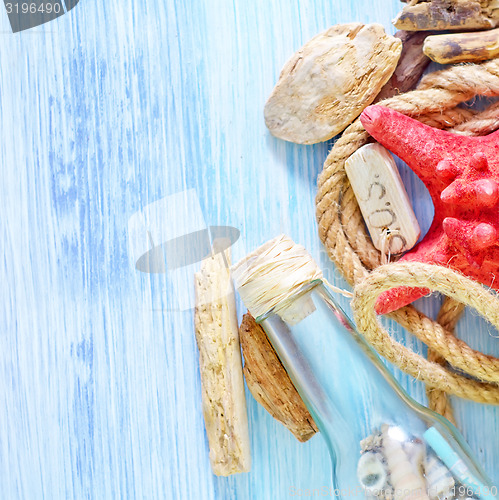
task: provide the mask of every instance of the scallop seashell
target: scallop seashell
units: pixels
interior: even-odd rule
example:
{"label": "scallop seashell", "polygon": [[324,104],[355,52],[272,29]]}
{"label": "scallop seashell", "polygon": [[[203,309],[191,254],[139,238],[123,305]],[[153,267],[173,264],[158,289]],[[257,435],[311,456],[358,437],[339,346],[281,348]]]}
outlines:
{"label": "scallop seashell", "polygon": [[[383,448],[383,452],[386,460],[391,483],[393,487],[395,500],[429,500],[426,491],[426,484],[421,474],[416,470],[402,446],[403,441],[396,439],[400,433],[398,429],[394,428],[392,433],[390,427],[384,426],[382,430]],[[394,437],[390,436],[394,433]]]}
{"label": "scallop seashell", "polygon": [[430,500],[446,500],[454,497],[454,492],[455,480],[447,467],[433,455],[429,455],[425,461],[424,466],[428,495],[429,493]]}
{"label": "scallop seashell", "polygon": [[381,456],[379,454],[372,452],[367,452],[362,454],[359,460],[357,468],[357,476],[362,487],[366,489],[366,492],[374,495],[379,491],[384,489],[387,481],[387,472]]}

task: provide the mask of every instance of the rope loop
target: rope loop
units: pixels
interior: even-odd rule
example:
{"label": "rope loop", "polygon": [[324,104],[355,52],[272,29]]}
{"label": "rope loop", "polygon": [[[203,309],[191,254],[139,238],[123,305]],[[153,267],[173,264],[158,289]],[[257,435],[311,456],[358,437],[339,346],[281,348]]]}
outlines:
{"label": "rope loop", "polygon": [[[439,389],[443,383],[447,392],[476,401],[499,404],[499,359],[471,349],[466,343],[458,339],[440,324],[424,317],[418,317],[419,313],[410,306],[397,311],[395,319],[400,319],[401,313],[406,315],[405,324],[417,318],[424,328],[419,327],[413,328],[414,335],[431,348],[453,367],[461,370],[465,375],[458,374],[453,370],[419,356],[392,339],[377,317],[374,308],[377,297],[383,292],[392,288],[403,286],[427,288],[431,290],[440,292],[455,300],[473,308],[499,330],[499,298],[476,282],[452,270],[438,266],[411,262],[385,265],[379,267],[355,286],[352,307],[357,328],[379,352],[405,372],[426,383],[429,387]],[[469,379],[469,375],[479,380]]]}

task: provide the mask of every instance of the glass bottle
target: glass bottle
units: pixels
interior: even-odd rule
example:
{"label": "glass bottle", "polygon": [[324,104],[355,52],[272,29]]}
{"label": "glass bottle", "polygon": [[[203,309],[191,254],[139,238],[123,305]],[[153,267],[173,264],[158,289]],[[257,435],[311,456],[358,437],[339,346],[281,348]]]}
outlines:
{"label": "glass bottle", "polygon": [[447,420],[417,403],[402,389],[385,367],[377,354],[357,331],[320,280],[313,280],[273,310],[256,318],[266,333],[327,443],[333,463],[332,486],[335,496],[395,500],[432,500],[497,498],[497,490],[476,462],[458,430]]}

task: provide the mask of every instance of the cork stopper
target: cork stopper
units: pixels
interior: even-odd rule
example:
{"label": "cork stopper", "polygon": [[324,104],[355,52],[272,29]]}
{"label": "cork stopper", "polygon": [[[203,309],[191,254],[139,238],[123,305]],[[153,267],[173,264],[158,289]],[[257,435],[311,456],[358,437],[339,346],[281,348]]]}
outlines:
{"label": "cork stopper", "polygon": [[289,299],[306,285],[315,280],[323,280],[323,275],[318,266],[304,247],[295,243],[287,235],[281,235],[266,243],[245,257],[232,268],[232,276],[236,287],[244,303],[252,315],[257,318],[272,310],[289,324],[296,324],[315,310],[312,301],[302,297],[290,303]]}

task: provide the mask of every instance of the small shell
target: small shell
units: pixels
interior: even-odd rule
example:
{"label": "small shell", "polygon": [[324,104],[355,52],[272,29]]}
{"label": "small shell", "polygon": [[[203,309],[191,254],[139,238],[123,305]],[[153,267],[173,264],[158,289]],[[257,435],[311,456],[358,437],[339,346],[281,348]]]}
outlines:
{"label": "small shell", "polygon": [[387,480],[387,472],[381,456],[379,454],[371,452],[363,453],[359,460],[357,468],[357,476],[362,487],[366,489],[366,492],[374,495],[385,488]]}
{"label": "small shell", "polygon": [[408,441],[403,443],[403,448],[415,470],[421,473],[424,471],[424,462],[426,455],[426,447],[422,441]]}
{"label": "small shell", "polygon": [[362,454],[368,451],[376,451],[381,448],[382,441],[380,432],[368,436],[360,442]]}
{"label": "small shell", "polygon": [[430,455],[425,461],[424,468],[427,485],[427,490],[431,500],[446,500],[453,497],[455,482],[453,477],[445,465],[433,455]]}
{"label": "small shell", "polygon": [[373,101],[395,70],[402,50],[402,41],[387,34],[380,24],[366,24],[352,23],[336,25],[317,35],[305,44],[285,65],[281,73],[277,84],[265,105],[264,114],[266,124],[272,134],[282,139],[302,144],[312,144],[328,140],[343,130]]}
{"label": "small shell", "polygon": [[424,479],[415,469],[408,456],[404,451],[402,446],[402,442],[390,436],[390,427],[384,426],[382,431],[383,445],[383,450],[387,463],[391,481],[394,491],[394,496],[395,500],[428,500],[426,493],[426,485]]}

